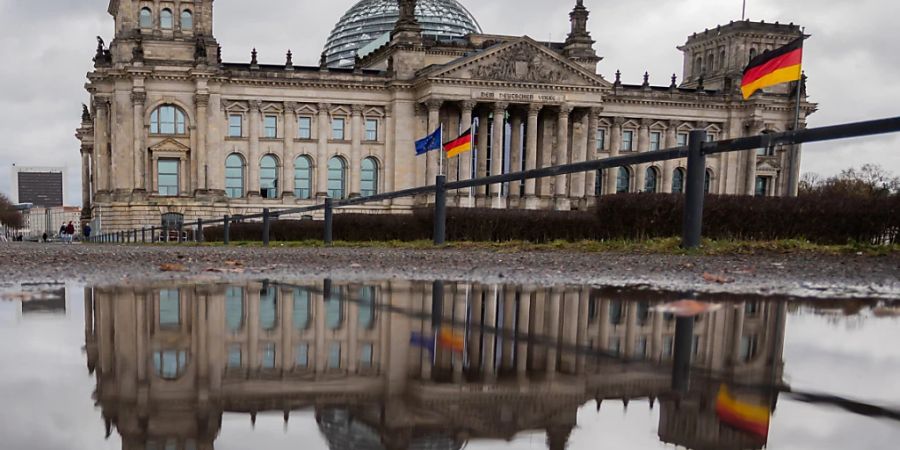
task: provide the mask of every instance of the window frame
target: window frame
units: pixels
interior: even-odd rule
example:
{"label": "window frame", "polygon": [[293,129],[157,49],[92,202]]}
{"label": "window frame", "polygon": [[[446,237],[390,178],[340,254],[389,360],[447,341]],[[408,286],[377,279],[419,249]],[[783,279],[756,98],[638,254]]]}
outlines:
{"label": "window frame", "polygon": [[663,137],[663,133],[660,131],[650,131],[649,148],[650,151],[657,151],[661,150],[662,141]]}
{"label": "window frame", "polygon": [[[686,171],[682,168],[678,167],[673,170],[672,185],[672,193],[679,194],[683,194],[685,189],[685,183]],[[676,180],[680,180],[680,182],[678,185],[678,189],[676,189]]]}
{"label": "window frame", "polygon": [[[274,154],[266,154],[260,159],[259,166],[259,176],[260,196],[265,199],[275,199],[279,198],[279,190],[280,186],[279,179],[280,172],[279,167],[279,160]],[[263,165],[268,161],[274,162],[274,167],[267,167]],[[270,171],[272,172],[272,177],[266,176],[264,179],[264,173]],[[271,186],[268,186],[269,183],[264,183],[264,181],[271,181]]]}
{"label": "window frame", "polygon": [[[379,173],[380,163],[372,156],[364,158],[361,162],[360,173],[360,195],[365,197],[377,195],[379,191]],[[366,167],[367,163],[373,164],[371,168]],[[371,179],[367,179],[367,174],[371,174]]]}
{"label": "window frame", "polygon": [[678,132],[676,135],[676,145],[679,147],[684,147],[688,145],[689,139],[689,133],[683,132]]}
{"label": "window frame", "polygon": [[[307,155],[299,155],[294,162],[294,196],[298,199],[307,200],[312,198],[313,182],[313,166],[311,157]],[[306,171],[305,183],[303,178],[299,176],[301,170]],[[299,161],[303,160],[306,164],[306,168],[301,168]]]}
{"label": "window frame", "polygon": [[[245,160],[240,153],[231,153],[226,157],[225,166],[225,183],[226,197],[234,199],[244,198],[246,194],[246,184],[245,169],[246,165]],[[229,166],[229,161],[233,160],[234,156],[240,163],[239,171],[240,169],[240,187],[235,187],[229,186],[229,180],[235,180],[239,178],[229,176],[229,170],[235,169],[235,167]],[[237,195],[233,195],[232,190],[237,189]]]}
{"label": "window frame", "polygon": [[[187,31],[192,32],[194,28],[193,13],[190,9],[186,8],[181,11],[180,18],[180,23],[179,23],[181,31]],[[185,26],[185,19],[186,15],[188,20],[188,26]]]}
{"label": "window frame", "polygon": [[[244,118],[243,114],[237,113],[228,113],[228,131],[227,138],[243,138],[243,126]],[[235,124],[233,123],[233,119],[238,119],[238,123],[236,127],[239,133],[236,136],[233,132],[235,128]]]}
{"label": "window frame", "polygon": [[[150,7],[144,6],[139,11],[138,24],[140,29],[145,30],[149,30],[153,28],[153,12]],[[145,19],[149,21],[145,23]]]}
{"label": "window frame", "polygon": [[596,145],[596,151],[601,152],[606,151],[606,144],[607,128],[598,128],[595,133]]}
{"label": "window frame", "polygon": [[278,116],[274,114],[267,114],[263,116],[263,139],[278,139]]}
{"label": "window frame", "polygon": [[[160,29],[168,31],[169,30],[174,30],[175,18],[171,8],[165,7],[160,12]],[[168,26],[166,26],[166,19],[168,19]]]}
{"label": "window frame", "polygon": [[[368,118],[365,121],[364,129],[365,133],[365,142],[379,142],[379,137],[380,125],[378,119]],[[374,124],[374,129],[370,129],[369,124]],[[375,133],[373,135],[369,133]]]}
{"label": "window frame", "polygon": [[[347,120],[343,117],[336,117],[331,119],[331,139],[334,141],[346,141],[346,126]],[[340,128],[335,126],[340,123]]]}
{"label": "window frame", "polygon": [[[149,134],[153,136],[188,136],[188,122],[187,113],[178,106],[170,103],[158,105],[151,113],[150,118]],[[163,122],[169,118],[166,117],[171,111],[171,122]],[[169,126],[171,124],[171,132],[166,131],[164,128]]]}
{"label": "window frame", "polygon": [[[617,172],[616,185],[616,194],[620,194],[627,193],[631,192],[631,184],[633,176],[632,171],[627,167],[619,167],[619,171]],[[627,174],[627,182],[624,188],[622,186],[622,180],[623,174]]]}
{"label": "window frame", "polygon": [[[312,132],[313,128],[312,126],[313,122],[312,117],[308,116],[298,116],[298,139],[303,140],[312,140],[313,136]],[[303,126],[304,122],[306,122],[307,126],[305,129]]]}
{"label": "window frame", "polygon": [[[334,199],[342,199],[347,198],[347,165],[345,160],[339,156],[334,156],[329,159],[327,167],[327,172],[328,176],[327,181],[327,190],[330,197]],[[339,169],[332,167],[332,162],[336,162],[340,164],[340,179],[333,178],[334,173]],[[335,183],[339,181],[341,185],[339,189],[332,188],[332,183]],[[339,191],[340,196],[333,195]]]}
{"label": "window frame", "polygon": [[[622,136],[621,151],[630,152],[634,151],[634,144],[635,130],[622,130]],[[629,136],[628,140],[625,136]]]}
{"label": "window frame", "polygon": [[[180,178],[181,172],[181,160],[174,158],[158,158],[156,165],[156,190],[158,195],[162,197],[179,197],[181,192],[181,182]],[[175,185],[166,184],[162,184],[162,176],[172,176],[173,174],[175,178]],[[175,168],[174,174],[172,173],[162,171],[163,164],[167,164],[169,163],[173,163]],[[170,190],[174,187],[174,193]],[[165,192],[162,188],[165,187]]]}
{"label": "window frame", "polygon": [[[772,178],[768,176],[763,176],[761,175],[756,177],[754,188],[754,197],[768,197],[770,189],[772,182]],[[760,192],[760,182],[762,182],[762,192]]]}
{"label": "window frame", "polygon": [[[649,166],[645,172],[645,184],[643,188],[643,192],[648,193],[656,193],[659,191],[660,181],[660,173],[658,169],[654,166]],[[652,174],[653,183],[652,190],[648,189],[649,185],[650,175]]]}

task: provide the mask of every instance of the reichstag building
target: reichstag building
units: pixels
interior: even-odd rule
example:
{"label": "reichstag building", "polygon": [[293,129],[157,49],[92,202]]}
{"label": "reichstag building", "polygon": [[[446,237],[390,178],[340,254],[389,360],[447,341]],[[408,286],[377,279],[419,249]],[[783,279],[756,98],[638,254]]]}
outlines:
{"label": "reichstag building", "polygon": [[[81,142],[84,214],[105,232],[158,224],[162,213],[183,214],[185,220],[255,213],[264,208],[297,207],[323,201],[323,197],[350,198],[432,184],[442,165],[437,151],[417,158],[414,143],[442,125],[446,143],[478,123],[474,136],[475,150],[442,164],[451,181],[684,145],[690,130],[705,129],[712,140],[793,129],[800,82],[771,88],[743,101],[739,88],[742,70],[751,56],[786,44],[803,33],[798,25],[740,21],[694,33],[678,48],[684,55],[683,71],[661,85],[651,84],[648,73],[640,85],[623,84],[614,62],[603,61],[588,30],[589,9],[578,0],[568,17],[572,28],[564,42],[542,42],[527,36],[503,36],[486,33],[462,4],[454,0],[361,0],[339,20],[315,67],[294,65],[289,51],[279,65],[259,64],[255,49],[244,62],[224,62],[214,34],[213,0],[110,0],[108,11],[115,21],[115,37],[108,45],[100,40],[86,87],[91,97],[76,135]],[[683,192],[686,161],[670,161],[605,171],[512,183],[450,193],[450,206],[570,210],[590,208],[598,196],[629,192]],[[796,192],[801,148],[781,146],[708,157],[706,187],[709,193],[777,196]],[[403,212],[430,200],[426,196],[365,205],[358,212]],[[817,108],[802,95],[800,125]]]}

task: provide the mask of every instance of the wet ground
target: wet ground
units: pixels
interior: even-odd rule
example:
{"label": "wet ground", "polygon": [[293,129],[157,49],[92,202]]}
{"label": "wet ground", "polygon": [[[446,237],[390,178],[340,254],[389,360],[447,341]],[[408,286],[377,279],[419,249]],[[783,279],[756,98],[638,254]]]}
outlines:
{"label": "wet ground", "polygon": [[[609,286],[646,287],[658,290],[827,297],[900,298],[900,254],[882,257],[856,255],[774,254],[724,256],[688,256],[657,254],[550,252],[501,252],[482,250],[444,250],[265,248],[190,247],[2,244],[0,248],[0,281],[41,281],[57,279],[74,279],[91,283],[117,283],[132,279],[253,279],[261,276],[322,278],[326,276],[346,280],[378,279],[447,280],[549,284],[584,284]],[[160,271],[163,264],[173,271]]]}
{"label": "wet ground", "polygon": [[[694,318],[675,318],[672,303],[683,295],[566,283],[458,282],[376,278],[341,281],[304,276],[208,281],[195,280],[202,272],[196,268],[183,279],[91,286],[75,280],[60,284],[7,284],[0,291],[0,437],[0,448],[59,449],[446,449],[663,449],[894,449],[900,441],[900,349],[900,300],[801,299],[705,294]],[[117,251],[161,263],[174,252],[124,249],[71,249],[94,258]],[[249,277],[256,267],[253,250],[232,253],[253,268],[237,275]],[[181,251],[186,265],[211,265],[190,249]],[[672,362],[686,358],[691,370],[676,377]],[[343,250],[308,252],[346,259]],[[473,261],[479,268],[494,256],[478,254]],[[418,261],[422,254],[397,253]],[[677,344],[678,331],[690,338]],[[109,260],[94,272],[116,265]]]}

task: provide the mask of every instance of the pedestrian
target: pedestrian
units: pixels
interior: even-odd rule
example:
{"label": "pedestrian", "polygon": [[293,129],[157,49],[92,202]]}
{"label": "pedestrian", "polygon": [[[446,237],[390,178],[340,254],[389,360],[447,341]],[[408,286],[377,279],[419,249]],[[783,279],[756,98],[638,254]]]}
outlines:
{"label": "pedestrian", "polygon": [[67,224],[63,223],[60,228],[59,232],[58,233],[59,240],[64,243],[65,243],[66,239],[66,225]]}
{"label": "pedestrian", "polygon": [[73,239],[75,234],[75,229],[74,225],[72,221],[70,221],[66,227],[66,242],[70,244],[73,243]]}
{"label": "pedestrian", "polygon": [[[42,236],[42,242],[46,243],[47,241],[48,243],[49,237],[48,235],[45,231]],[[20,236],[19,241],[22,241],[22,236]]]}
{"label": "pedestrian", "polygon": [[89,239],[91,235],[92,229],[88,223],[85,223],[82,230],[83,240],[87,240]]}

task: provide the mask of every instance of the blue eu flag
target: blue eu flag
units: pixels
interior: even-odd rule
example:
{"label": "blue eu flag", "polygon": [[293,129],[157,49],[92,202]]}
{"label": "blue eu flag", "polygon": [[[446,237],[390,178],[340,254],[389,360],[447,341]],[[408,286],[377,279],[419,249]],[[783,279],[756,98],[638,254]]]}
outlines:
{"label": "blue eu flag", "polygon": [[431,134],[420,140],[416,141],[416,152],[417,156],[425,154],[430,151],[435,150],[440,150],[442,146],[441,137],[441,129],[440,127]]}

